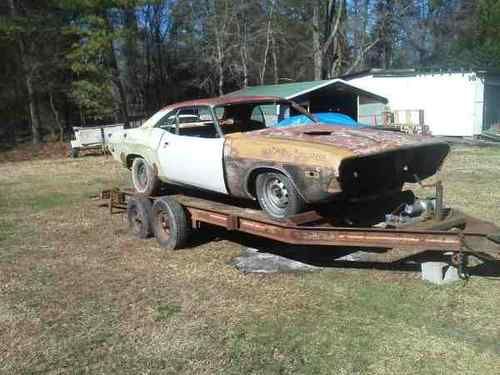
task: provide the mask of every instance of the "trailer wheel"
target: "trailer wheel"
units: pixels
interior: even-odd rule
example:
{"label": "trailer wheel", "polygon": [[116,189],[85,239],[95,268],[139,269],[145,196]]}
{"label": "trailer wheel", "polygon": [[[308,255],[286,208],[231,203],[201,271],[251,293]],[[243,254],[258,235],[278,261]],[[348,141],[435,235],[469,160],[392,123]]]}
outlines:
{"label": "trailer wheel", "polygon": [[154,172],[153,168],[149,164],[146,160],[140,157],[136,157],[133,161],[131,168],[132,180],[134,188],[138,193],[152,196],[153,195],[157,194],[160,186],[160,181],[158,177]]}
{"label": "trailer wheel", "polygon": [[270,216],[275,219],[284,219],[302,212],[305,206],[305,203],[296,190],[293,184],[289,181],[288,177],[281,173],[271,172],[266,172],[258,175],[256,181],[256,195],[261,208]]}
{"label": "trailer wheel", "polygon": [[152,210],[152,223],[155,236],[160,246],[168,250],[178,249],[184,246],[188,239],[190,232],[190,228],[187,216],[184,209],[174,198],[168,197],[162,197],[155,201]]}
{"label": "trailer wheel", "polygon": [[130,229],[135,236],[140,239],[145,239],[150,237],[153,232],[151,223],[152,211],[152,203],[148,198],[144,197],[129,197],[127,205],[127,214],[129,226]]}

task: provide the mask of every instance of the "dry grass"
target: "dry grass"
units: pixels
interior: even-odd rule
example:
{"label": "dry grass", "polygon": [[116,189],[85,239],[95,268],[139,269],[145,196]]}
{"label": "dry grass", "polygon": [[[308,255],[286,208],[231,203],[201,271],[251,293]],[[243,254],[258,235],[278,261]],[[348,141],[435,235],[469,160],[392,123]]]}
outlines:
{"label": "dry grass", "polygon": [[[500,367],[500,332],[497,322],[500,311],[499,280],[474,278],[469,283],[440,288],[422,283],[416,274],[370,270],[337,269],[313,274],[243,275],[227,264],[239,251],[239,244],[228,237],[176,252],[163,252],[154,240],[140,241],[129,236],[123,216],[109,217],[105,209],[98,209],[87,197],[105,187],[124,184],[127,173],[111,160],[100,157],[87,157],[76,160],[65,159],[0,164],[0,373],[153,373],[222,374],[323,373],[355,374],[382,373],[413,374],[444,373],[497,374]],[[491,149],[456,149],[444,170],[448,201],[472,213],[500,223],[499,193],[498,189],[500,151]]]}

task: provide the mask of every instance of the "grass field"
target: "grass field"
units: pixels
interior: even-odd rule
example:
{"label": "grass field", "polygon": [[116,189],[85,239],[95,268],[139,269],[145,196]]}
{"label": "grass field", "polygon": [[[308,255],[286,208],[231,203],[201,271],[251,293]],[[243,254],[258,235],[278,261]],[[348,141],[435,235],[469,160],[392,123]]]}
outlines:
{"label": "grass field", "polygon": [[[316,273],[260,275],[240,273],[227,263],[239,253],[240,244],[233,239],[225,238],[175,252],[162,251],[154,240],[140,241],[128,235],[124,216],[111,216],[88,198],[101,188],[126,184],[128,174],[110,159],[90,156],[75,160],[70,159],[4,162],[0,168],[0,373],[12,373],[230,374],[500,374],[500,279],[475,277],[466,284],[438,287],[422,282],[418,273],[338,268]],[[443,172],[447,202],[472,214],[500,223],[500,149],[482,148],[455,148]]]}

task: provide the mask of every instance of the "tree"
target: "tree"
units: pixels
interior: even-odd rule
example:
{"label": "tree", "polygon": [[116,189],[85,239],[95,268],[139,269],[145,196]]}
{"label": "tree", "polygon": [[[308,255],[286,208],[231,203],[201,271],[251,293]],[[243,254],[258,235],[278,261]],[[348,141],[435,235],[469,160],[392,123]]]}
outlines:
{"label": "tree", "polygon": [[[105,2],[100,0],[89,1],[85,0],[74,0],[69,4],[78,14],[69,32],[79,37],[78,42],[74,43],[72,51],[67,55],[71,62],[71,67],[77,78],[73,83],[73,95],[79,106],[87,111],[94,117],[104,117],[120,113],[125,126],[129,127],[129,118],[128,99],[126,94],[124,77],[126,69],[120,69],[117,54],[118,44],[122,44],[122,39],[127,39],[125,33],[115,26],[117,22],[117,14],[116,9],[123,11],[122,2],[118,1]],[[132,2],[125,2],[125,11],[130,11]]]}
{"label": "tree", "polygon": [[19,56],[19,60],[21,64],[21,70],[27,92],[28,103],[32,133],[32,139],[34,144],[40,143],[40,132],[41,124],[34,81],[37,68],[37,63],[33,55],[35,47],[33,43],[34,30],[29,25],[24,15],[19,11],[17,2],[14,0],[8,0],[12,19],[11,27],[9,33],[14,37],[17,42]]}
{"label": "tree", "polygon": [[376,20],[373,33],[374,37],[378,39],[378,43],[373,50],[371,63],[376,66],[385,69],[393,67],[394,54],[393,53],[396,42],[396,31],[394,23],[394,17],[396,13],[396,9],[395,0],[379,0],[375,7]]}
{"label": "tree", "polygon": [[89,124],[93,122],[127,121],[135,115],[146,116],[169,103],[185,99],[218,95],[250,85],[331,78],[370,67],[396,68],[459,67],[497,68],[500,60],[499,34],[500,14],[499,0],[309,0],[110,0],[7,0],[0,4],[0,47],[4,56],[0,63],[0,140],[30,133],[35,144],[48,134],[60,137],[71,124]]}
{"label": "tree", "polygon": [[479,0],[473,4],[469,4],[468,11],[475,15],[466,25],[464,32],[458,37],[453,49],[453,58],[469,66],[482,69],[500,69],[500,1],[496,0]]}
{"label": "tree", "polygon": [[232,43],[231,37],[233,33],[231,29],[236,15],[234,5],[231,0],[205,0],[205,27],[207,39],[206,49],[211,59],[215,64],[215,68],[217,72],[217,94],[222,96],[224,92],[225,72],[225,65],[227,56],[235,47]]}

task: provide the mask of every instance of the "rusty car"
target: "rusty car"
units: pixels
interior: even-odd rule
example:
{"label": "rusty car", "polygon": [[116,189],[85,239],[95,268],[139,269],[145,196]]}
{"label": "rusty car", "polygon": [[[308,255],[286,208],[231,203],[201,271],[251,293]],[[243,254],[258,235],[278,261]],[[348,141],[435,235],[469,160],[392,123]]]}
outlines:
{"label": "rusty car", "polygon": [[[131,171],[134,189],[139,193],[151,196],[157,193],[161,184],[171,184],[228,195],[232,197],[256,200],[262,209],[273,219],[285,219],[303,212],[308,207],[331,203],[374,198],[401,191],[403,184],[417,182],[436,174],[449,152],[448,144],[429,138],[413,137],[402,134],[367,128],[354,129],[324,125],[302,107],[291,101],[277,97],[239,97],[229,96],[182,102],[167,106],[155,114],[139,128],[125,130],[112,136],[110,150],[115,158]],[[304,115],[311,119],[310,124],[288,128],[273,128],[272,124],[294,115]]]}

